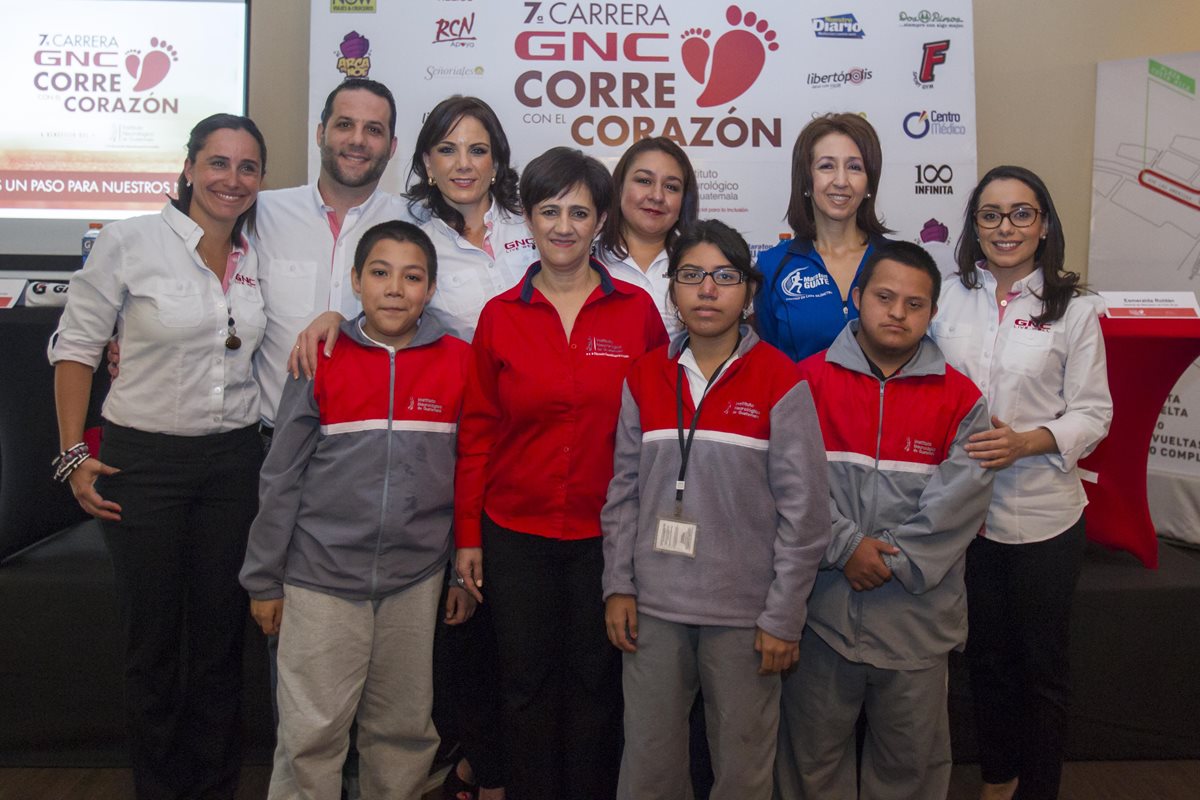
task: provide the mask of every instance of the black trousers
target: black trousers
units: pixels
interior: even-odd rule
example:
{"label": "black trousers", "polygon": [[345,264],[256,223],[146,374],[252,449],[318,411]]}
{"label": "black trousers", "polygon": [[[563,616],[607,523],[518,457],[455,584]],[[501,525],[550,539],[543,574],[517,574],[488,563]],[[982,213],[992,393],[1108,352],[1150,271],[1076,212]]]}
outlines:
{"label": "black trousers", "polygon": [[604,800],[615,796],[622,741],[621,727],[623,714],[619,652],[607,641],[601,583],[603,560],[601,539],[559,541],[503,529],[485,517],[483,523],[485,601],[490,604],[500,661],[501,697],[509,770],[507,788],[511,800]]}
{"label": "black trousers", "polygon": [[1017,799],[1024,800],[1052,800],[1057,799],[1065,746],[1069,695],[1069,621],[1072,599],[1082,566],[1085,541],[1083,518],[1055,538],[1030,544],[1009,545],[978,538],[968,547],[966,567],[969,625],[967,654],[983,781],[1000,784],[1018,777]]}
{"label": "black trousers", "polygon": [[434,720],[446,746],[448,732],[461,746],[463,755],[471,765],[476,784],[485,788],[505,787],[504,741],[501,726],[497,644],[491,618],[491,603],[480,604],[471,619],[454,627],[444,624],[444,596],[435,640],[434,671]]}
{"label": "black trousers", "polygon": [[257,509],[257,487],[263,447],[256,427],[196,438],[149,433],[108,424],[104,430],[101,460],[122,471],[97,481],[99,494],[120,504],[122,521],[101,524],[114,569],[125,656],[126,711],[136,795],[139,800],[235,797],[241,762],[242,649],[247,621],[247,596],[238,583],[249,528]]}

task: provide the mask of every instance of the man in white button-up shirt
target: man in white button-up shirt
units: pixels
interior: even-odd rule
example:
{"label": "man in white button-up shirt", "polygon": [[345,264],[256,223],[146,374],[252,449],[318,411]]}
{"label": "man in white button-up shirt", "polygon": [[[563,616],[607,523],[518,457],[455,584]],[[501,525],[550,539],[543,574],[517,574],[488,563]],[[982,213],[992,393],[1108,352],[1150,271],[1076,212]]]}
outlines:
{"label": "man in white button-up shirt", "polygon": [[396,148],[396,106],[391,93],[383,84],[367,79],[350,79],[338,85],[327,98],[315,136],[322,158],[317,182],[288,189],[261,192],[259,198],[256,247],[267,320],[264,342],[254,358],[255,373],[262,390],[261,413],[264,428],[271,429],[286,376],[288,357],[300,332],[319,314],[330,309],[352,319],[360,312],[360,303],[352,289],[350,279],[354,252],[362,233],[379,222],[393,219],[412,220],[403,198],[378,189],[379,181]]}

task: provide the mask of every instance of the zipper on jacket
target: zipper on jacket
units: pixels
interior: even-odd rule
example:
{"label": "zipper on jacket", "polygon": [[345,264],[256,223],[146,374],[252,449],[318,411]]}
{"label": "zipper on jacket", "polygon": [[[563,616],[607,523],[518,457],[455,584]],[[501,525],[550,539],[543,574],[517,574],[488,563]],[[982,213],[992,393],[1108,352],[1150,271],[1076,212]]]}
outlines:
{"label": "zipper on jacket", "polygon": [[393,444],[393,438],[392,434],[394,421],[396,362],[396,350],[389,347],[389,377],[388,420],[385,454],[385,467],[376,550],[372,569],[371,590],[372,599],[376,598],[378,587],[378,574],[390,484],[391,464],[391,452]]}
{"label": "zipper on jacket", "polygon": [[[872,478],[870,509],[867,518],[868,525],[864,525],[864,532],[875,530],[874,520],[877,510],[878,492],[881,452],[882,428],[886,379],[879,381],[879,398],[877,432],[874,459],[874,470]],[[857,612],[855,623],[855,629],[854,644],[857,649],[863,618],[862,609],[865,592],[855,593]]]}

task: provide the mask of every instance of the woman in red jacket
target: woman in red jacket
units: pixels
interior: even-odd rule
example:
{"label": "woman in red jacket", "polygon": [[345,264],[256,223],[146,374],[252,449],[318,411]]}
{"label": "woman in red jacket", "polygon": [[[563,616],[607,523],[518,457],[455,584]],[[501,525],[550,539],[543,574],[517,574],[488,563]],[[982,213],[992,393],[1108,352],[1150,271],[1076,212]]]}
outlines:
{"label": "woman in red jacket", "polygon": [[602,164],[575,149],[553,148],[529,163],[521,178],[519,195],[540,255],[520,284],[490,300],[482,311],[473,343],[474,362],[460,424],[456,495],[457,570],[467,586],[483,600],[484,576],[500,651],[500,676],[510,767],[508,790],[520,800],[579,797],[597,800],[613,796],[620,754],[621,699],[619,654],[606,640],[601,584],[603,562],[599,516],[612,472],[614,443],[623,379],[636,357],[668,341],[654,302],[639,288],[614,279],[589,253],[612,201],[612,179]]}

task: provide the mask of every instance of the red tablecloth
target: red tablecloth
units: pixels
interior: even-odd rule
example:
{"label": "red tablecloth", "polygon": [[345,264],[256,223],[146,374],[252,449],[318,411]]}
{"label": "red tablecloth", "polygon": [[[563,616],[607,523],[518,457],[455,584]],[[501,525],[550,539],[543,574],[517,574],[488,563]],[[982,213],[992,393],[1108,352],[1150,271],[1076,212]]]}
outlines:
{"label": "red tablecloth", "polygon": [[1157,538],[1148,507],[1146,486],[1149,445],[1161,409],[1180,376],[1200,355],[1200,319],[1116,319],[1104,318],[1100,321],[1106,345],[1109,383],[1115,409],[1108,437],[1079,466],[1099,475],[1096,483],[1083,483],[1090,502],[1085,512],[1088,538],[1107,546],[1132,552],[1150,569],[1158,566]]}

